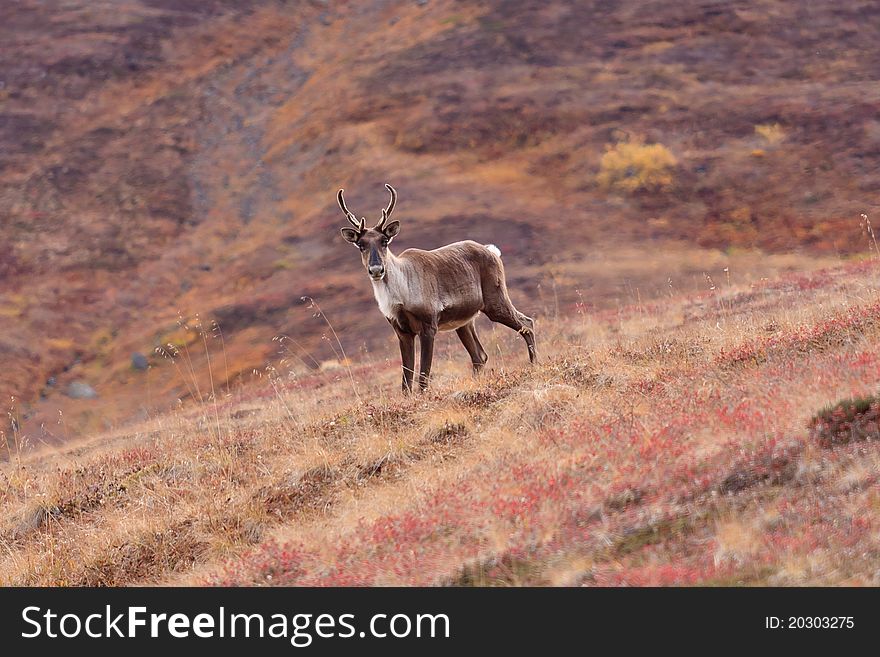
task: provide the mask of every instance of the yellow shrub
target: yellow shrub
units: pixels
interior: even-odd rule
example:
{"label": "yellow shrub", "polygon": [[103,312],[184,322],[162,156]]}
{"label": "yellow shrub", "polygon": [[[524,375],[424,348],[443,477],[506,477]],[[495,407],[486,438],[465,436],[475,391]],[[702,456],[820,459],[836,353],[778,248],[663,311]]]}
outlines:
{"label": "yellow shrub", "polygon": [[785,139],[785,130],[777,123],[772,124],[759,124],[754,127],[755,133],[761,137],[770,145],[774,145],[779,143]]}
{"label": "yellow shrub", "polygon": [[645,144],[640,141],[627,141],[608,147],[601,159],[597,181],[602,188],[631,193],[641,190],[651,190],[669,187],[673,181],[672,167],[677,164],[677,160],[668,148],[661,144]]}

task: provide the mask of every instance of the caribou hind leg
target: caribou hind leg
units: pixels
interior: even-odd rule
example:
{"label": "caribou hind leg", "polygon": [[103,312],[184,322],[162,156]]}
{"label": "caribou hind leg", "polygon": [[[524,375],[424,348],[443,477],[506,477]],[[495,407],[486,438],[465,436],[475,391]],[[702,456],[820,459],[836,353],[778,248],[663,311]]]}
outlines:
{"label": "caribou hind leg", "polygon": [[473,321],[455,330],[458,336],[471,358],[474,375],[478,374],[488,360],[488,356],[480,343],[475,330],[475,324]]}
{"label": "caribou hind leg", "polygon": [[534,334],[534,320],[518,311],[508,299],[494,307],[487,307],[483,312],[493,321],[504,325],[520,333],[524,339],[527,345],[530,363],[534,363],[536,359],[536,352]]}

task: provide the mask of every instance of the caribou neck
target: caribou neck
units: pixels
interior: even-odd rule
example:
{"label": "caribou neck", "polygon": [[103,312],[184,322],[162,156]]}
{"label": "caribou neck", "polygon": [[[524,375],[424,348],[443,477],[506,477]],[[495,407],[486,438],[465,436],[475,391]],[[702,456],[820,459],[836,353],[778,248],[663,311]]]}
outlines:
{"label": "caribou neck", "polygon": [[374,296],[383,315],[390,320],[394,320],[399,308],[413,301],[409,288],[409,280],[407,274],[407,264],[405,260],[396,257],[389,251],[386,256],[385,269],[385,275],[380,281],[372,280]]}
{"label": "caribou neck", "polygon": [[406,265],[404,260],[395,256],[389,249],[386,253],[385,264],[385,276],[379,281],[372,281],[374,286],[395,287],[399,285],[403,279]]}

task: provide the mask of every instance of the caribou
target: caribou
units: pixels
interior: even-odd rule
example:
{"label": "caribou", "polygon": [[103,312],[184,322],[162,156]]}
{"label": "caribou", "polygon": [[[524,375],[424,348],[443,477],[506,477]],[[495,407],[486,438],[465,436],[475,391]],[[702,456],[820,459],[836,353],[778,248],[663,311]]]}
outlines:
{"label": "caribou", "polygon": [[419,388],[423,391],[427,389],[432,365],[435,337],[438,331],[455,331],[471,358],[474,375],[478,374],[489,358],[480,342],[475,329],[475,318],[481,312],[491,320],[519,332],[526,342],[530,363],[536,360],[534,320],[516,309],[509,297],[500,250],[492,244],[485,245],[469,240],[456,242],[433,250],[408,249],[395,256],[389,249],[390,243],[400,233],[400,221],[389,221],[397,200],[397,191],[386,183],[391,199],[373,228],[366,228],[366,218],[358,219],[346,206],[343,188],[337,194],[338,204],[352,226],[341,228],[342,237],[359,249],[363,265],[371,280],[374,296],[382,313],[393,328],[398,338],[402,363],[402,391],[411,394],[415,369],[415,338],[419,337],[420,349]]}

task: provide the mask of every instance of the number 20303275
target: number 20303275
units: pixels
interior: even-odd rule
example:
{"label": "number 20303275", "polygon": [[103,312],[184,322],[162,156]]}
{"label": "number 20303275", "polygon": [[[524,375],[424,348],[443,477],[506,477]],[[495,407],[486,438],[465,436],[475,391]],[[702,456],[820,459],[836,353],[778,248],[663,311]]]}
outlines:
{"label": "number 20303275", "polygon": [[848,616],[791,616],[787,617],[765,616],[765,629],[853,629],[855,626],[854,617]]}

